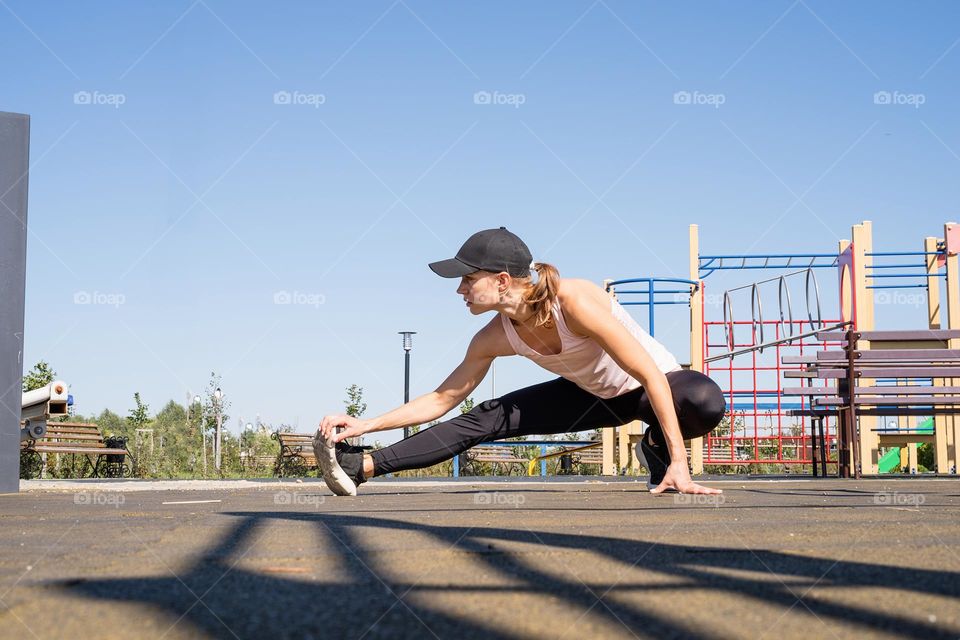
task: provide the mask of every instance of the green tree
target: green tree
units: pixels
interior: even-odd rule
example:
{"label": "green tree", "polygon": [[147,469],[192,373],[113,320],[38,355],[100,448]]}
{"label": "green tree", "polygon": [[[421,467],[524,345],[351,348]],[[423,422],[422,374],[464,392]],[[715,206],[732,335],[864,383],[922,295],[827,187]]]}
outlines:
{"label": "green tree", "polygon": [[134,397],[136,407],[130,411],[130,414],[127,418],[128,421],[135,429],[142,428],[149,422],[149,409],[148,405],[142,402],[139,392],[135,392]]}
{"label": "green tree", "polygon": [[186,408],[171,399],[156,415],[153,422],[154,433],[160,453],[158,473],[164,477],[179,477],[191,475],[198,465],[201,448],[199,433],[188,423]]}
{"label": "green tree", "polygon": [[22,391],[26,392],[42,388],[54,381],[57,375],[47,362],[41,360],[23,377],[22,384]]}
{"label": "green tree", "polygon": [[[203,427],[207,433],[207,452],[209,468],[214,468],[214,444],[217,412],[220,412],[222,425],[227,425],[230,417],[227,412],[231,405],[226,395],[222,393],[220,399],[216,399],[216,389],[221,388],[221,376],[212,371],[203,402]],[[226,451],[224,444],[227,428],[223,426],[221,432],[221,471],[225,470],[226,463],[224,455]],[[202,458],[199,464],[202,468]]]}
{"label": "green tree", "polygon": [[132,434],[132,429],[129,423],[126,422],[123,417],[113,412],[108,409],[104,409],[99,415],[94,418],[94,422],[98,425],[102,433],[106,436],[123,436],[129,439]]}
{"label": "green tree", "polygon": [[935,469],[934,448],[933,443],[922,443],[917,448],[918,468],[918,472],[931,471]]}
{"label": "green tree", "polygon": [[128,449],[133,456],[132,473],[138,477],[158,477],[160,453],[157,450],[157,443],[152,430],[146,426],[150,423],[149,408],[142,400],[138,391],[134,393],[135,408],[131,409],[126,419],[128,427]]}
{"label": "green tree", "polygon": [[[353,417],[357,418],[361,417],[368,407],[363,401],[363,388],[353,384],[346,389],[347,395],[347,400],[343,402],[346,406],[346,414]],[[348,438],[349,444],[356,446],[360,444],[360,437]]]}
{"label": "green tree", "polygon": [[350,416],[359,418],[367,410],[367,405],[362,401],[363,395],[363,388],[353,384],[346,390],[348,399],[344,403],[346,406],[346,414]]}

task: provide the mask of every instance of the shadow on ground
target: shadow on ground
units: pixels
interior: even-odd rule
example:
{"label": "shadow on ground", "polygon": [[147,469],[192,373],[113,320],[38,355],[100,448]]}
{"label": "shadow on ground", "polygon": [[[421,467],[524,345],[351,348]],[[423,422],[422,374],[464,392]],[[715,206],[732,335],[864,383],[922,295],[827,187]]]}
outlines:
{"label": "shadow on ground", "polygon": [[[694,588],[732,597],[746,610],[756,602],[812,613],[810,631],[815,637],[829,634],[814,617],[828,625],[839,620],[865,631],[882,631],[919,640],[953,636],[944,629],[873,608],[802,596],[812,587],[878,587],[957,599],[960,608],[960,573],[895,567],[852,561],[805,557],[766,550],[737,547],[704,547],[607,537],[484,527],[438,526],[365,516],[279,512],[254,513],[230,512],[238,520],[229,533],[198,557],[189,570],[177,576],[122,579],[77,579],[53,583],[58,589],[97,600],[144,603],[180,619],[178,625],[191,625],[198,635],[221,637],[519,637],[501,627],[469,621],[451,607],[424,606],[433,590],[462,597],[461,607],[469,607],[471,600],[495,591],[527,598],[553,598],[564,602],[573,610],[588,610],[626,628],[623,635],[674,637],[695,633],[681,615],[683,605],[672,611],[645,606],[643,594],[682,588],[662,581],[620,582],[614,574],[606,583],[586,585],[573,574],[567,579],[534,567],[524,555],[497,548],[496,541],[542,543],[555,552],[586,549],[614,560],[627,576],[634,565],[654,574],[683,577]],[[237,565],[252,546],[259,529],[276,519],[313,523],[332,544],[318,552],[333,554],[353,578],[345,583],[318,583],[249,571]],[[391,573],[382,566],[384,555],[365,548],[358,532],[372,528],[429,535],[442,550],[466,554],[485,565],[486,573],[505,577],[500,587],[471,583],[470,576],[445,576],[447,585],[423,584],[415,575],[400,583],[380,578]],[[698,637],[722,637],[701,626],[694,631]],[[629,605],[624,597],[603,597],[610,591],[631,596]],[[759,571],[768,579],[741,577]]]}

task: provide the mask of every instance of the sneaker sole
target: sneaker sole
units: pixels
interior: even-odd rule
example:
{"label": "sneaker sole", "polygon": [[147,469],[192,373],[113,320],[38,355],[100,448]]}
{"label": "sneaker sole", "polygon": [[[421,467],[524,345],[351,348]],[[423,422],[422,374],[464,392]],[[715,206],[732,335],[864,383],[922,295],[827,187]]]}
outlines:
{"label": "sneaker sole", "polygon": [[344,496],[357,496],[357,486],[342,469],[336,459],[335,447],[333,442],[323,437],[319,429],[313,440],[314,453],[326,485],[334,494]]}

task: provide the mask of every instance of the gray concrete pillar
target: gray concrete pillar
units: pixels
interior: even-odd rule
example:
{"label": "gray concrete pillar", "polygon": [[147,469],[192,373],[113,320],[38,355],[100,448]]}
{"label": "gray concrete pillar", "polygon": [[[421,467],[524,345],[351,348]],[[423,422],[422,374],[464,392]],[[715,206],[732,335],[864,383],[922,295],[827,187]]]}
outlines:
{"label": "gray concrete pillar", "polygon": [[19,489],[19,463],[21,382],[23,371],[24,300],[26,258],[29,149],[29,115],[0,112],[0,493],[16,493]]}

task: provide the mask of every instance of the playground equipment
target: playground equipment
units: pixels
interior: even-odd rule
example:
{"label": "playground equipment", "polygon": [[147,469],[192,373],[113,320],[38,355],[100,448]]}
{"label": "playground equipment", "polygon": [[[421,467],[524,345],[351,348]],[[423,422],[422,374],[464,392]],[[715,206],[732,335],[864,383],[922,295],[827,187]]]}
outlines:
{"label": "playground equipment", "polygon": [[27,196],[29,133],[29,117],[25,115],[0,112],[0,301],[0,418],[0,493],[18,492],[19,486],[19,470],[20,412],[16,410],[21,390],[27,223]]}
{"label": "playground equipment", "polygon": [[67,415],[70,402],[67,384],[62,381],[55,381],[41,388],[23,393],[21,404],[21,440],[36,439],[42,438],[47,432],[47,421],[52,417]]}
{"label": "playground equipment", "polygon": [[[852,327],[860,331],[874,331],[877,299],[896,310],[904,289],[923,293],[928,313],[923,329],[960,329],[960,272],[956,255],[960,245],[960,226],[947,222],[942,238],[924,237],[922,251],[873,251],[872,222],[853,225],[851,239],[840,242],[835,253],[700,254],[698,226],[690,225],[689,280],[649,278],[605,281],[606,289],[623,304],[646,305],[649,331],[653,335],[655,306],[666,304],[688,304],[690,312],[690,368],[704,372],[722,385],[729,411],[722,425],[706,438],[689,442],[692,471],[701,473],[705,465],[813,465],[813,434],[807,429],[810,422],[799,415],[809,408],[809,399],[800,395],[784,396],[782,382],[786,371],[802,369],[803,364],[783,364],[841,344],[816,337]],[[876,418],[863,416],[857,434],[855,467],[867,475],[880,472],[881,449],[889,445],[900,449],[909,469],[916,469],[916,442],[906,442],[913,433],[918,441],[931,439],[916,426],[924,417],[909,417],[877,429]],[[960,421],[950,415],[937,415],[922,423],[932,425],[936,469],[942,473],[956,473],[960,438]],[[604,429],[604,474],[618,473],[632,463],[629,446],[644,429],[638,421],[618,429]],[[752,271],[773,272],[773,276],[729,287],[715,295],[707,291],[706,278]],[[837,454],[836,420],[828,417],[823,422],[825,450]],[[946,324],[941,320],[940,286],[944,283],[948,310]],[[893,348],[897,345],[861,341],[858,349]],[[936,379],[931,384],[948,387],[952,380]],[[950,339],[947,349],[960,348],[960,340]],[[879,379],[877,383],[903,384],[895,379]],[[684,285],[676,289],[661,288],[667,283]],[[647,284],[639,289],[624,288],[637,283]],[[646,296],[638,301],[627,300],[630,295]],[[832,456],[829,464],[837,464],[837,455]]]}

